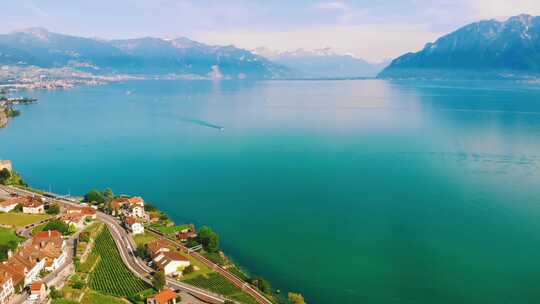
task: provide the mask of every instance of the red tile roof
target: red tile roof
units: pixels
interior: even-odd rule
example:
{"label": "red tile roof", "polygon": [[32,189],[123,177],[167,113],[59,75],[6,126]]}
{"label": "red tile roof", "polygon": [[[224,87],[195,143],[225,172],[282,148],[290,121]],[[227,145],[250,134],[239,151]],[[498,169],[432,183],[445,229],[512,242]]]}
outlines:
{"label": "red tile roof", "polygon": [[138,220],[136,218],[132,217],[127,217],[125,220],[126,224],[130,226],[132,226],[134,224],[138,222]]}
{"label": "red tile roof", "polygon": [[34,208],[39,207],[44,205],[43,201],[41,201],[41,199],[34,197],[25,197],[23,202],[20,203],[25,207]]}
{"label": "red tile roof", "polygon": [[176,299],[177,296],[175,292],[171,289],[166,289],[152,297],[157,303],[162,304],[166,304],[170,301],[174,299]]}
{"label": "red tile roof", "polygon": [[55,230],[48,230],[46,231],[42,231],[37,233],[32,239],[32,244],[35,245],[39,245],[43,248],[46,244],[51,243],[56,247],[62,248],[63,242],[62,234],[59,231]]}
{"label": "red tile roof", "polygon": [[35,282],[31,284],[31,290],[32,292],[37,291],[41,291],[41,289],[43,285],[43,283],[41,282]]}
{"label": "red tile roof", "polygon": [[41,231],[34,235],[33,240],[45,238],[61,238],[62,236],[62,235],[59,231],[55,230],[48,230],[44,231]]}
{"label": "red tile roof", "polygon": [[2,285],[10,279],[12,279],[13,276],[7,270],[0,268],[0,286]]}
{"label": "red tile roof", "polygon": [[132,204],[142,204],[144,203],[144,199],[143,201],[142,197],[133,197],[129,199],[128,198],[128,202]]}

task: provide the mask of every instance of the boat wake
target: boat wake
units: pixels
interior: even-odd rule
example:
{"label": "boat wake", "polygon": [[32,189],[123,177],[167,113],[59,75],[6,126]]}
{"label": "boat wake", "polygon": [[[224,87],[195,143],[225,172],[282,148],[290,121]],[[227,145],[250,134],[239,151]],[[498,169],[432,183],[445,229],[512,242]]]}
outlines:
{"label": "boat wake", "polygon": [[224,131],[224,127],[204,121],[204,120],[188,118],[180,118],[180,120],[184,122],[193,124],[205,127],[207,127],[219,130],[220,131]]}

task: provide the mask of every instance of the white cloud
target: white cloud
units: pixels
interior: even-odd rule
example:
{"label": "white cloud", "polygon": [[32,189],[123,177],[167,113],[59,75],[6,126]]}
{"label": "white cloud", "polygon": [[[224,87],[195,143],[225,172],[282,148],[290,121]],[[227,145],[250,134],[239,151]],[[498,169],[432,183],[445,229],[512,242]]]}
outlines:
{"label": "white cloud", "polygon": [[370,25],[346,26],[331,26],[293,29],[286,31],[264,31],[241,29],[237,30],[202,32],[195,34],[194,38],[207,43],[216,44],[233,44],[242,48],[250,49],[260,46],[265,46],[282,51],[295,50],[299,48],[310,49],[316,49],[325,46],[329,46],[341,53],[349,53],[373,62],[377,62],[390,58],[394,58],[404,53],[421,49],[426,43],[432,41],[442,34],[429,31],[426,25],[404,24],[368,24]]}
{"label": "white cloud", "polygon": [[25,5],[28,10],[30,11],[34,14],[40,17],[49,17],[49,15],[46,11],[42,9],[37,5],[30,3],[29,3]]}
{"label": "white cloud", "polygon": [[495,18],[499,19],[523,13],[534,15],[540,15],[540,0],[471,0],[464,2],[469,8],[474,18],[481,19],[488,19]]}
{"label": "white cloud", "polygon": [[338,1],[333,1],[329,2],[321,2],[314,5],[314,8],[319,10],[330,11],[343,11],[347,9],[348,8],[347,5],[342,2]]}

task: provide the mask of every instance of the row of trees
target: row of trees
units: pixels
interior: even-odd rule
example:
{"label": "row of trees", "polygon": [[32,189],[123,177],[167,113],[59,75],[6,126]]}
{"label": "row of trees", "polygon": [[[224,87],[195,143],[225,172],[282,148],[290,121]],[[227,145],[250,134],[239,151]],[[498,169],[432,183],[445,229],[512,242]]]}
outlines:
{"label": "row of trees", "polygon": [[102,191],[101,191],[94,189],[85,194],[84,199],[85,202],[99,204],[97,205],[104,204],[111,202],[114,198],[114,194],[112,190],[113,189],[108,188]]}

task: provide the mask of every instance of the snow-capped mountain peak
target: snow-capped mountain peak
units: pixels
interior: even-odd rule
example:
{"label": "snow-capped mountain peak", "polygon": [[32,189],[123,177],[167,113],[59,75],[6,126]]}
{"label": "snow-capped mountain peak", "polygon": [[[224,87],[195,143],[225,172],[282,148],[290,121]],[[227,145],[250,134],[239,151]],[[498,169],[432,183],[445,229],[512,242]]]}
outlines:
{"label": "snow-capped mountain peak", "polygon": [[30,28],[27,28],[19,30],[14,31],[15,34],[19,33],[30,35],[39,40],[44,41],[48,41],[49,39],[49,35],[50,35],[49,31],[44,28],[38,27],[34,27]]}

